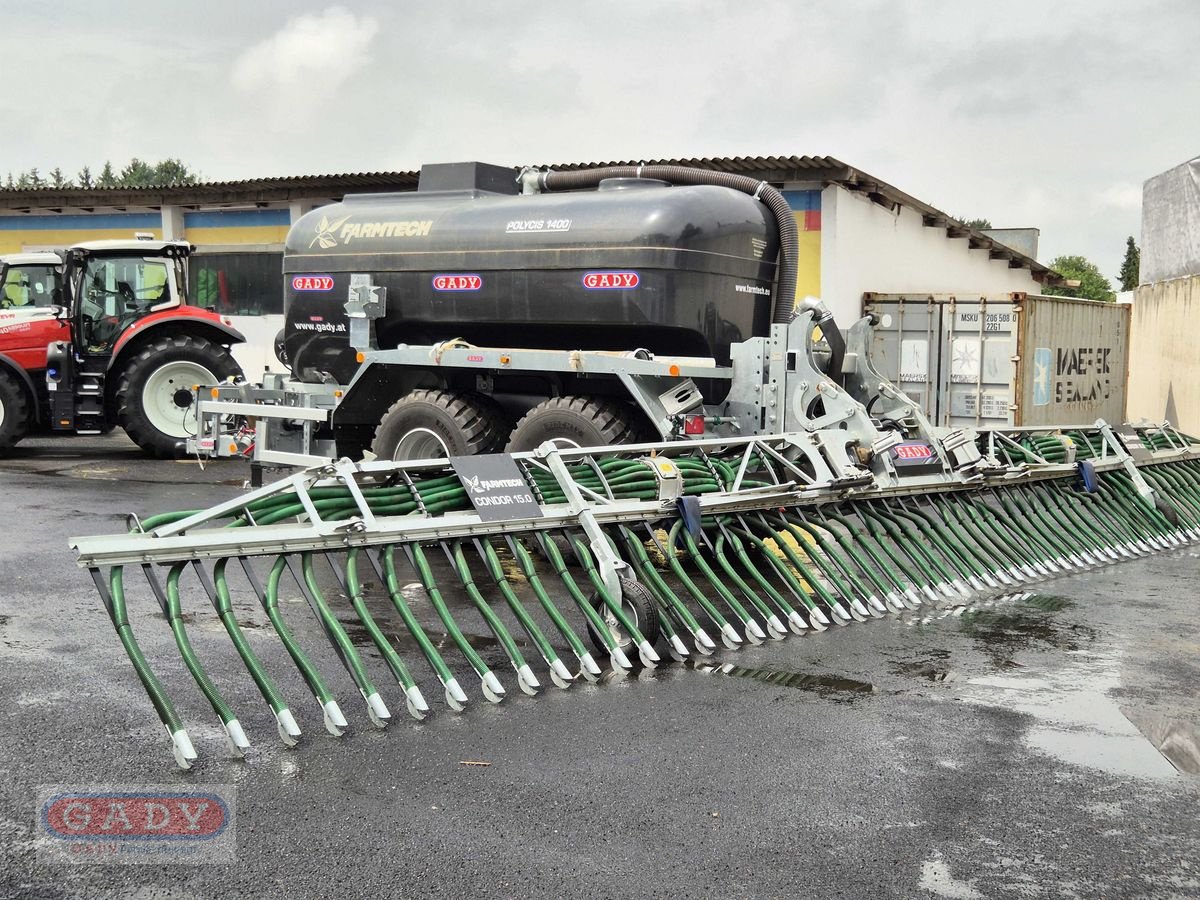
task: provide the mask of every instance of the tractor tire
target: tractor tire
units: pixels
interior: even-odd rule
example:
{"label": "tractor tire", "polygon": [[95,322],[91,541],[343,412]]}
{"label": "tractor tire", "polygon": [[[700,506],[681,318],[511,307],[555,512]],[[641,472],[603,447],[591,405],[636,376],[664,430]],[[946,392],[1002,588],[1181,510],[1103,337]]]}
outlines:
{"label": "tractor tire", "polygon": [[242,374],[240,368],[228,350],[203,338],[186,335],[174,335],[153,339],[128,360],[118,377],[115,398],[116,419],[131,439],[149,455],[160,458],[173,458],[181,454],[183,442],[197,432],[192,389],[196,385],[215,385]]}
{"label": "tractor tire", "polygon": [[22,385],[8,372],[0,372],[0,453],[14,446],[27,432],[29,424],[29,399]]}
{"label": "tractor tire", "polygon": [[[656,645],[661,635],[661,623],[659,609],[653,596],[644,585],[631,579],[619,578],[622,594],[622,608],[652,647]],[[598,594],[594,593],[590,599],[591,604],[607,625],[618,646],[632,659],[637,659],[636,646],[631,636],[622,628]],[[608,654],[608,646],[589,621],[588,628],[589,638],[598,652]]]}
{"label": "tractor tire", "polygon": [[582,396],[564,396],[549,399],[537,405],[522,418],[508,441],[506,452],[532,451],[546,441],[555,440],[563,444],[576,447],[589,447],[635,443],[641,439],[642,433],[637,413],[630,405],[614,400]]}
{"label": "tractor tire", "polygon": [[396,401],[384,415],[376,431],[372,450],[380,460],[408,460],[484,454],[500,451],[511,424],[502,409],[494,400],[482,394],[425,389],[418,389]]}

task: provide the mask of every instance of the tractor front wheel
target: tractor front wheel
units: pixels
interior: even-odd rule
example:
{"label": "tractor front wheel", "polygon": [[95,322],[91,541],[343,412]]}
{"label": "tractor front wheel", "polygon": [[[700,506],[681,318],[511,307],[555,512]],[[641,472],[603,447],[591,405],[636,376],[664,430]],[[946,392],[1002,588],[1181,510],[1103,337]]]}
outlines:
{"label": "tractor front wheel", "polygon": [[132,440],[150,455],[160,458],[171,458],[180,455],[185,439],[197,433],[194,390],[195,386],[214,385],[241,374],[241,370],[227,349],[202,338],[186,335],[175,335],[152,340],[128,361],[119,377],[115,403],[117,420]]}
{"label": "tractor front wheel", "polygon": [[0,372],[0,453],[16,444],[26,433],[29,422],[29,410],[27,394],[20,383],[8,372]]}

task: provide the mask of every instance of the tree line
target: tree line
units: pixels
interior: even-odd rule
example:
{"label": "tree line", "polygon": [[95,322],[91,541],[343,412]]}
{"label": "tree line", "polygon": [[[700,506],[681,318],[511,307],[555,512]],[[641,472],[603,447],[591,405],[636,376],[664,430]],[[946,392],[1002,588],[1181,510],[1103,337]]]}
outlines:
{"label": "tree line", "polygon": [[[1103,275],[1096,265],[1080,255],[1063,255],[1049,262],[1050,268],[1061,274],[1069,281],[1078,282],[1078,286],[1048,287],[1044,289],[1046,294],[1112,302],[1117,298],[1111,281]],[[1118,291],[1134,291],[1139,283],[1140,251],[1133,236],[1128,236],[1126,248],[1121,267],[1116,277]]]}
{"label": "tree line", "polygon": [[109,160],[105,162],[97,175],[87,164],[72,178],[57,167],[43,175],[37,167],[21,172],[15,176],[10,171],[3,183],[6,190],[66,189],[112,189],[158,187],[172,185],[192,185],[200,180],[200,175],[179,159],[170,158],[154,164],[134,157],[118,171]]}

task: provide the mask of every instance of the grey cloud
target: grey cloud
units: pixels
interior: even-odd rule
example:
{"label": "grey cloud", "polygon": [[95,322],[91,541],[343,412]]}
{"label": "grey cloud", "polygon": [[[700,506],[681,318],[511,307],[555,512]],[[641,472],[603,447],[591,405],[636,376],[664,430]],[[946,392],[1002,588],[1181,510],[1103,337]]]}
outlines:
{"label": "grey cloud", "polygon": [[[1200,5],[1190,0],[1139,3],[1011,0],[1001,8],[926,0],[867,0],[839,3],[733,0],[567,4],[537,2],[343,3],[349,17],[379,26],[368,44],[351,53],[331,28],[324,42],[294,44],[301,73],[283,88],[261,46],[302,17],[321,17],[334,3],[212,0],[203,6],[108,3],[56,0],[54,41],[45,41],[48,6],[16,2],[5,4],[6,72],[29,73],[42,104],[27,90],[0,93],[0,114],[8,126],[0,134],[0,172],[142,158],[182,157],[210,178],[414,168],[427,161],[474,158],[504,163],[745,154],[830,154],[956,214],[988,216],[996,224],[1041,226],[1045,259],[1061,252],[1084,253],[1113,273],[1128,235],[1140,227],[1128,188],[1196,153],[1198,138],[1192,110],[1200,104]],[[255,76],[233,84],[238,63]]]}

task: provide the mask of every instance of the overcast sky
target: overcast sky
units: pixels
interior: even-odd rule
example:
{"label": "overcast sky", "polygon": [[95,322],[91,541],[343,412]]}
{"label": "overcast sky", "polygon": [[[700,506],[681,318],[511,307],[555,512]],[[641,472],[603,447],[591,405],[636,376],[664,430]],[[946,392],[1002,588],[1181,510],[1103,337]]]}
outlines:
{"label": "overcast sky", "polygon": [[1000,4],[921,0],[627,2],[414,2],[321,4],[297,0],[210,0],[194,3],[0,1],[5,91],[0,92],[0,173],[59,167],[72,175],[83,165],[180,157],[208,181],[282,175],[416,169],[424,162],[474,159],[509,164],[742,155],[830,155],[955,215],[989,218],[996,227],[1040,226],[1043,262],[1063,253],[1083,253],[1115,276],[1128,234],[1139,235],[1141,182],[1200,153],[1200,0],[1008,0]]}

